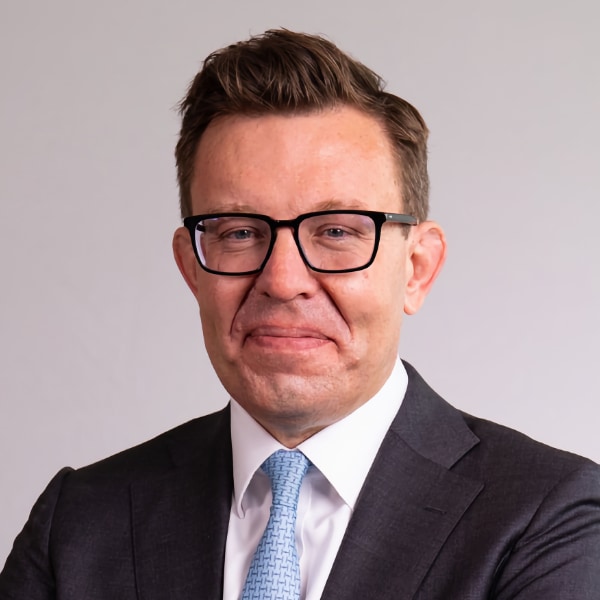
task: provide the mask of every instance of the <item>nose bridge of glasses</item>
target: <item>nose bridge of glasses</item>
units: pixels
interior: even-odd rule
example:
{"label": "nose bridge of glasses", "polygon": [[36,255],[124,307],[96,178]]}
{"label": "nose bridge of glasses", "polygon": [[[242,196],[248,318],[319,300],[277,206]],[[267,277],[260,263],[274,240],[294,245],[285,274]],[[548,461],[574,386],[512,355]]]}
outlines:
{"label": "nose bridge of glasses", "polygon": [[[301,220],[301,218],[296,218],[297,219],[274,220],[276,219],[271,220],[272,241],[271,242],[271,254],[275,251],[275,247],[279,237],[279,230],[284,229],[288,229],[297,251],[305,264],[307,264],[306,257],[304,256],[304,252],[301,246],[298,231]],[[270,256],[266,258],[269,260]]]}
{"label": "nose bridge of glasses", "polygon": [[300,218],[290,219],[281,219],[283,220],[271,219],[270,221],[271,227],[275,235],[279,229],[291,229],[294,234],[296,233],[301,220],[301,216]]}

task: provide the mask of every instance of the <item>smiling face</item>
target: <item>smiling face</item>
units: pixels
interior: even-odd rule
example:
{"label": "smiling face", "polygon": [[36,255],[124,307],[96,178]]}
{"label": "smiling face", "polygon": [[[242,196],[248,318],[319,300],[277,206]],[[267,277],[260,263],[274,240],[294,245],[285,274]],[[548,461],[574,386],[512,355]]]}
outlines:
{"label": "smiling face", "polygon": [[[175,234],[174,249],[177,262],[198,302],[206,347],[215,370],[227,391],[269,432],[290,448],[324,427],[347,415],[374,395],[388,378],[396,359],[403,311],[415,312],[434,277],[419,258],[423,253],[423,235],[428,233],[431,248],[439,238],[426,223],[412,229],[407,240],[401,226],[385,224],[376,261],[366,270],[342,274],[314,273],[303,263],[289,228],[279,230],[273,251],[262,273],[250,276],[224,276],[207,273],[198,265],[186,230],[180,227]],[[327,209],[348,208],[393,212],[403,212],[398,168],[388,139],[378,121],[352,108],[344,107],[304,115],[228,116],[212,121],[199,142],[191,191],[194,214],[222,212],[261,213],[276,219],[291,219],[303,213]]]}

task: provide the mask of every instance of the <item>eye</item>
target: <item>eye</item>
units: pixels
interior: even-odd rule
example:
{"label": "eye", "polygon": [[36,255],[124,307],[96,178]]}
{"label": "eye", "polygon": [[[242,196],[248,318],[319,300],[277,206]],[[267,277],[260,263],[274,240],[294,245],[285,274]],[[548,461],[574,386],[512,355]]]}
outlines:
{"label": "eye", "polygon": [[355,243],[361,240],[371,239],[374,232],[374,228],[373,221],[367,216],[357,213],[327,213],[318,215],[311,216],[302,223],[302,227],[301,236],[307,239],[312,239],[314,243],[336,245]]}
{"label": "eye", "polygon": [[333,224],[324,224],[316,229],[313,234],[316,239],[319,239],[323,242],[338,242],[354,240],[361,237],[361,232],[350,226],[335,223]]}
{"label": "eye", "polygon": [[347,236],[352,234],[346,230],[340,227],[330,227],[322,231],[322,235],[329,238],[335,239],[339,239]]}
{"label": "eye", "polygon": [[246,241],[250,240],[255,237],[256,237],[257,233],[249,228],[239,228],[241,229],[231,230],[225,231],[220,237],[223,239],[228,239],[236,241]]}
{"label": "eye", "polygon": [[212,239],[213,243],[224,244],[252,243],[269,238],[269,230],[266,224],[256,219],[235,217],[222,217],[205,221],[203,224],[204,234]]}

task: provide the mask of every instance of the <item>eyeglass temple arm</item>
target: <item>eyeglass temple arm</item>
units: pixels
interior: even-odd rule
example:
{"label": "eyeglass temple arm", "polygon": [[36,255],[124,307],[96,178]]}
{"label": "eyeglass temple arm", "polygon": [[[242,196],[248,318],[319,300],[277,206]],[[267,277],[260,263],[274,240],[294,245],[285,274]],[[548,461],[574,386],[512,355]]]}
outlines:
{"label": "eyeglass temple arm", "polygon": [[409,225],[417,225],[419,220],[415,217],[410,215],[393,213],[385,213],[385,217],[386,221],[404,224]]}

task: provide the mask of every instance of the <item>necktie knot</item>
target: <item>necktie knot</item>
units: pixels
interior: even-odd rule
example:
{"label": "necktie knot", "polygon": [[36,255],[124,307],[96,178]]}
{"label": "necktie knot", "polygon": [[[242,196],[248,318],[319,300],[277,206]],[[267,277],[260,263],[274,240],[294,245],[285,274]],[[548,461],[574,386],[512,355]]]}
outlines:
{"label": "necktie knot", "polygon": [[304,454],[297,450],[292,451],[278,450],[269,457],[262,465],[262,469],[268,476],[271,482],[273,497],[273,506],[286,506],[296,511],[301,484],[310,464],[310,463]]}

